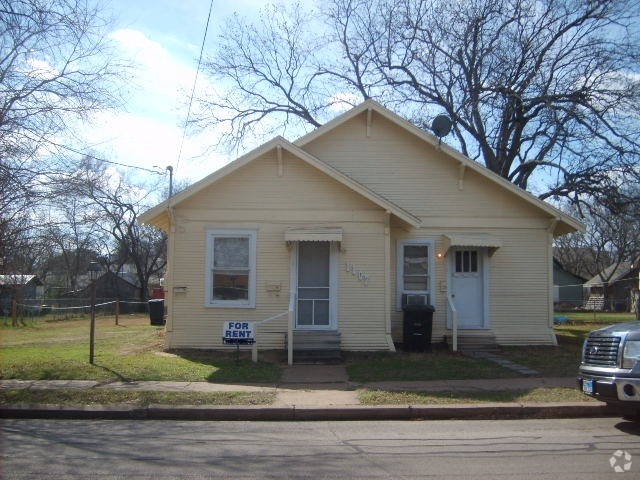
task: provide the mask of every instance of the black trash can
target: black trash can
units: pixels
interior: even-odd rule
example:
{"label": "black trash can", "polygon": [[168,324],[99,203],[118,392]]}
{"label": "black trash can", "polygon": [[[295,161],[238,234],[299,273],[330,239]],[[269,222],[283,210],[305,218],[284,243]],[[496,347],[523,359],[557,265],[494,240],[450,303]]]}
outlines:
{"label": "black trash can", "polygon": [[160,325],[160,326],[165,324],[164,317],[164,299],[153,299],[148,301],[149,308],[150,322],[151,325]]}
{"label": "black trash can", "polygon": [[434,306],[426,304],[425,305],[403,304],[403,342],[404,350],[409,351],[428,351],[431,347],[432,334],[433,314],[435,310]]}

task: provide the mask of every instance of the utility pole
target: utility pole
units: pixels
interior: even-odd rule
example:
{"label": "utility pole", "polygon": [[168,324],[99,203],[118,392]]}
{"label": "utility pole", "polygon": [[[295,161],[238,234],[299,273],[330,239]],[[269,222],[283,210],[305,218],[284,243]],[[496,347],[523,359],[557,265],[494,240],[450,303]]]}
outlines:
{"label": "utility pole", "polygon": [[173,181],[173,167],[171,166],[167,166],[166,169],[169,173],[170,178],[169,179],[169,198],[173,197],[172,196],[173,186],[172,187]]}

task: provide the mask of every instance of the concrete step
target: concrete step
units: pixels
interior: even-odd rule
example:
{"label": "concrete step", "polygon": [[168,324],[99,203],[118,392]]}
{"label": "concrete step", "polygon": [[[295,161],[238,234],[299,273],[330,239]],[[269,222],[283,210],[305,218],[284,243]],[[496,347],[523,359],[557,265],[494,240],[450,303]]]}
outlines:
{"label": "concrete step", "polygon": [[333,350],[340,350],[341,336],[339,332],[335,331],[295,331],[293,334],[293,347],[294,351],[299,350],[320,350],[324,349]]}
{"label": "concrete step", "polygon": [[[468,352],[500,352],[500,349],[495,340],[495,336],[458,336],[457,342],[459,351]],[[453,344],[451,335],[445,337],[448,348],[452,349]]]}
{"label": "concrete step", "polygon": [[295,331],[293,339],[293,361],[298,364],[302,363],[307,364],[334,364],[343,362],[340,345],[341,340],[340,333],[336,331]]}

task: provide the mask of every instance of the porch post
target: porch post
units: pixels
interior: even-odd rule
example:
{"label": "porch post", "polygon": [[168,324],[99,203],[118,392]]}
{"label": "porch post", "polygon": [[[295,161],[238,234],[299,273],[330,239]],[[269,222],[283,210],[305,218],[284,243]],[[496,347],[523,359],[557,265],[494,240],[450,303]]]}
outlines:
{"label": "porch post", "polygon": [[385,333],[390,351],[395,351],[395,348],[392,337],[391,324],[391,294],[392,290],[391,285],[391,242],[390,211],[385,212],[384,237],[384,267],[385,271],[384,280],[384,299],[385,321]]}
{"label": "porch post", "polygon": [[554,346],[558,346],[557,338],[554,331],[554,311],[553,278],[553,252],[554,232],[559,219],[553,217],[550,222],[547,232],[548,232],[547,262],[548,282],[548,325],[551,330],[551,339]]}

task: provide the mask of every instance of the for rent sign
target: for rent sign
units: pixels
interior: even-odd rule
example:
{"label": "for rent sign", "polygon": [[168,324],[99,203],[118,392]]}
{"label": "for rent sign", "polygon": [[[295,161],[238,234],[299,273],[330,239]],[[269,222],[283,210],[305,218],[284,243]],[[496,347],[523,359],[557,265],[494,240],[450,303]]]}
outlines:
{"label": "for rent sign", "polygon": [[223,343],[230,345],[249,345],[255,343],[253,326],[253,322],[236,322],[230,321],[223,324]]}

